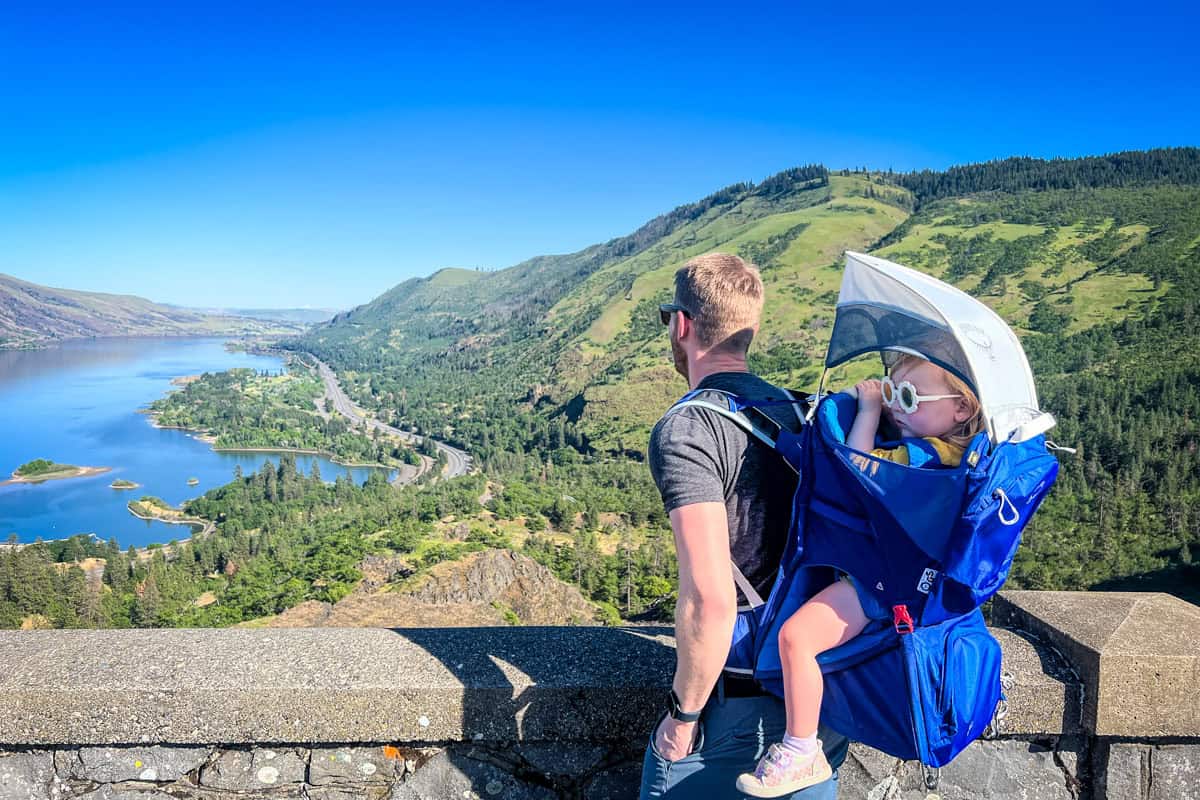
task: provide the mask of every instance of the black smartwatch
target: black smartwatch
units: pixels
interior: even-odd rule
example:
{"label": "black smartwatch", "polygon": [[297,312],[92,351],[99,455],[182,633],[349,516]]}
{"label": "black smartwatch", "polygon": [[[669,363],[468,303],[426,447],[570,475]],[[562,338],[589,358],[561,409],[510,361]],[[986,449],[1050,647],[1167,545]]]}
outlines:
{"label": "black smartwatch", "polygon": [[674,689],[672,688],[669,695],[670,701],[670,709],[669,714],[671,718],[684,723],[693,723],[699,720],[703,709],[692,712],[682,710],[678,697]]}

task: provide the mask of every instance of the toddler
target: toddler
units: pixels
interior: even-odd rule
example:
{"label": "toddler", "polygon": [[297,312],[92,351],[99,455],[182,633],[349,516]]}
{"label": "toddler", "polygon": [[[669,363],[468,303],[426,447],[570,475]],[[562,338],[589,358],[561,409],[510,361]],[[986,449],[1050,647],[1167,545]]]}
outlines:
{"label": "toddler", "polygon": [[[872,597],[861,598],[852,580],[842,578],[821,591],[800,607],[782,626],[778,641],[783,669],[786,712],[786,731],[783,742],[772,744],[753,772],[739,775],[736,789],[752,797],[779,797],[825,781],[832,775],[816,733],[823,691],[823,680],[816,656],[848,641],[862,632],[870,616],[883,614]],[[937,365],[916,356],[904,355],[893,364],[888,378],[862,381],[854,388],[859,409],[845,441],[852,448],[875,457],[907,465],[909,461],[905,439],[922,439],[936,451],[941,467],[957,466],[968,443],[984,426],[980,402],[965,383]],[[882,413],[886,415],[901,437],[899,446],[888,448],[874,447]],[[879,466],[864,455],[855,461],[864,470]]]}

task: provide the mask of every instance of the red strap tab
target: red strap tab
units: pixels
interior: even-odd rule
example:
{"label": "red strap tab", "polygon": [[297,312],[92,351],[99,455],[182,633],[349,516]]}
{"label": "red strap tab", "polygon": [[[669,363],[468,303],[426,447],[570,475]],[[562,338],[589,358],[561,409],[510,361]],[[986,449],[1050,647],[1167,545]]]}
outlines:
{"label": "red strap tab", "polygon": [[899,634],[912,634],[914,627],[913,622],[906,605],[897,605],[893,607],[893,622],[895,631]]}

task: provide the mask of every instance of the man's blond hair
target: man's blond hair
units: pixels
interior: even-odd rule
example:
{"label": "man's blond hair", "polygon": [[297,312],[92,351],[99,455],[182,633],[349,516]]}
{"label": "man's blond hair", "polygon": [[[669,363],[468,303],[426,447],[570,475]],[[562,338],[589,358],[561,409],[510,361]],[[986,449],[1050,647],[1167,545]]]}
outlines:
{"label": "man's blond hair", "polygon": [[675,302],[692,313],[698,340],[707,349],[724,350],[743,355],[747,352],[759,323],[764,299],[764,288],[758,269],[738,256],[724,253],[710,253],[693,258],[675,273]]}

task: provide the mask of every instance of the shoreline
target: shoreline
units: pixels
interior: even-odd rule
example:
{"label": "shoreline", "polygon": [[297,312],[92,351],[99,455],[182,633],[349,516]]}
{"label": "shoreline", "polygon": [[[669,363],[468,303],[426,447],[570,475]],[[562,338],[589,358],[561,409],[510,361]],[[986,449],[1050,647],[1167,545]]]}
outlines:
{"label": "shoreline", "polygon": [[149,418],[149,422],[152,427],[161,430],[177,430],[188,434],[193,438],[211,445],[215,445],[217,437],[207,432],[197,429],[193,429],[182,426],[170,425],[163,424],[158,421],[159,412],[147,408],[137,409],[137,413],[143,414]]}
{"label": "shoreline", "polygon": [[[303,324],[298,332],[289,329],[272,332],[251,333],[240,330],[231,330],[223,333],[219,331],[174,332],[170,331],[97,335],[79,335],[28,339],[17,342],[0,343],[0,352],[45,350],[65,345],[96,341],[137,339],[142,340],[166,339],[171,340],[189,339],[194,340],[222,340],[227,344],[241,344],[243,340],[251,340],[267,338],[276,338],[284,340],[295,336],[309,326]],[[244,317],[236,317],[232,319],[245,320],[270,325],[272,321],[259,318]]]}
{"label": "shoreline", "polygon": [[[133,503],[138,501],[132,501],[125,505],[129,513],[136,518],[146,521],[168,524],[187,525],[190,529],[190,535],[184,538],[173,540],[177,546],[191,543],[197,537],[206,536],[216,531],[216,522],[196,517],[178,517],[174,518],[141,513],[133,508]],[[171,549],[171,541],[156,543],[159,547],[153,548],[151,546],[135,547],[140,559],[150,557],[154,551],[159,549],[169,553]],[[170,509],[176,513],[183,514],[176,509]]]}
{"label": "shoreline", "polygon": [[216,452],[242,453],[286,453],[321,456],[340,466],[355,468],[368,468],[394,471],[401,468],[397,466],[392,466],[375,463],[368,463],[346,462],[341,460],[333,454],[325,451],[310,449],[274,447],[218,447],[213,445],[212,449]]}
{"label": "shoreline", "polygon": [[[188,525],[203,530],[213,523],[198,517],[168,517],[142,513],[136,510],[132,507],[132,503],[141,501],[132,501],[125,506],[130,514],[139,519],[146,521],[150,521],[161,522],[167,524],[173,524]],[[181,514],[182,512],[172,509],[174,511]]]}
{"label": "shoreline", "polygon": [[113,467],[76,467],[70,471],[63,471],[34,476],[21,476],[14,471],[10,479],[0,482],[0,486],[19,484],[36,484],[51,481],[94,476],[112,471]]}
{"label": "shoreline", "polygon": [[340,466],[355,468],[368,468],[395,471],[402,467],[375,463],[347,462],[330,452],[316,449],[264,446],[260,447],[220,447],[216,445],[217,437],[207,431],[179,426],[161,424],[158,420],[158,412],[148,409],[143,409],[139,411],[149,417],[150,424],[157,429],[183,431],[196,439],[210,445],[214,452],[235,453],[287,453],[320,456]]}
{"label": "shoreline", "polygon": [[[136,511],[126,503],[126,510],[134,517],[144,521],[171,524],[186,525],[192,529],[188,537],[174,540],[178,545],[189,542],[195,537],[208,534],[216,531],[216,522],[197,517],[171,518],[145,515]],[[77,536],[87,536],[101,543],[105,541],[94,532],[83,532],[52,539],[42,538],[43,543],[66,541]],[[171,542],[154,542],[144,546],[131,545],[140,553],[147,553],[152,551],[151,545],[157,545],[162,548],[168,548]],[[0,551],[10,548],[20,549],[35,544],[35,542],[19,542],[12,544],[5,542],[0,542]]]}

